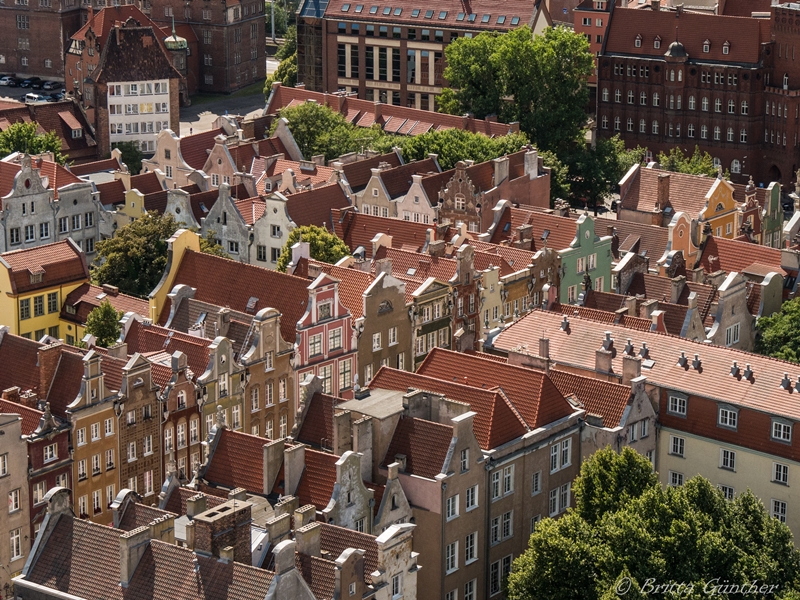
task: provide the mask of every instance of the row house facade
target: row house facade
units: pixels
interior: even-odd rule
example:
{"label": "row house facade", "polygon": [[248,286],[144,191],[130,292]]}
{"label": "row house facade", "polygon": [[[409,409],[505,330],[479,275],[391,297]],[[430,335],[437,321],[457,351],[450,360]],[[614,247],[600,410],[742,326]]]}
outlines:
{"label": "row house facade", "polygon": [[28,462],[27,444],[24,440],[22,429],[23,425],[23,417],[17,412],[6,412],[5,407],[0,416],[0,429],[7,441],[0,456],[0,466],[3,470],[3,476],[0,480],[0,491],[8,500],[8,509],[2,521],[2,534],[4,543],[0,545],[0,556],[9,569],[8,574],[4,569],[0,575],[4,589],[10,589],[12,577],[20,573],[30,550],[30,493],[27,476]]}
{"label": "row house facade", "polygon": [[[641,145],[654,154],[677,145],[690,154],[696,145],[713,156],[715,164],[729,171],[734,182],[745,183],[751,175],[758,186],[776,181],[788,184],[797,168],[797,94],[800,78],[791,51],[799,32],[793,24],[799,10],[791,4],[773,4],[769,12],[746,18],[689,12],[681,9],[664,9],[655,0],[650,8],[636,9],[615,7],[603,49],[598,59],[598,129],[602,136],[619,133],[629,146]],[[728,33],[733,27],[740,33],[734,41]]]}

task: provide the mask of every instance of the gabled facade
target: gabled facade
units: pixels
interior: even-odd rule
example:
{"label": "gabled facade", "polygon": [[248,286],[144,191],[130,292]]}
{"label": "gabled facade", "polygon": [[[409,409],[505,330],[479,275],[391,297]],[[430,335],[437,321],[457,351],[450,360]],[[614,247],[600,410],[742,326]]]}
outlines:
{"label": "gabled facade", "polygon": [[[412,329],[413,370],[416,370],[425,358],[429,351],[436,347],[451,347],[451,334],[453,303],[452,290],[448,284],[430,277],[421,285],[412,291],[409,312]],[[365,376],[365,385],[369,381]]]}
{"label": "gabled facade", "polygon": [[601,291],[609,291],[611,283],[611,264],[612,260],[610,235],[601,237],[596,235],[592,218],[585,214],[578,219],[575,228],[575,237],[568,247],[558,249],[562,261],[561,282],[559,297],[562,303],[576,303],[584,279],[587,275],[591,279],[592,288]]}
{"label": "gabled facade", "polygon": [[0,532],[9,543],[0,545],[0,557],[8,567],[8,573],[3,570],[0,574],[0,580],[3,586],[10,586],[12,577],[21,573],[30,549],[30,543],[25,538],[31,536],[30,515],[30,492],[27,475],[28,463],[28,448],[22,432],[23,418],[19,413],[8,412],[4,409],[0,414],[0,429],[3,433],[4,442],[0,459],[5,466],[5,477],[0,478],[0,491],[8,500],[8,510],[3,520],[3,525]]}
{"label": "gabled facade", "polygon": [[308,287],[308,303],[306,312],[297,323],[297,341],[295,345],[295,367],[298,382],[302,382],[310,375],[317,375],[322,381],[322,389],[323,393],[349,397],[352,391],[354,381],[353,377],[358,371],[356,347],[354,340],[352,317],[339,298],[339,281],[323,272]]}

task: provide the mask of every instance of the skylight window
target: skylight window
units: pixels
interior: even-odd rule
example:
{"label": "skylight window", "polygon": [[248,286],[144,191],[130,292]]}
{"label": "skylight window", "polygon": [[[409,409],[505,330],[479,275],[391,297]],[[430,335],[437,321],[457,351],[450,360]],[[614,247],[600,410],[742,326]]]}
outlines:
{"label": "skylight window", "polygon": [[477,15],[475,13],[471,13],[468,18],[468,22],[474,22],[476,18]]}
{"label": "skylight window", "polygon": [[511,25],[514,26],[519,24],[520,19],[518,16],[514,16],[511,21]]}
{"label": "skylight window", "polygon": [[385,7],[383,10],[383,15],[389,15],[391,12],[391,7]]}
{"label": "skylight window", "polygon": [[378,6],[371,6],[369,13],[370,14],[377,14],[378,10]]}
{"label": "skylight window", "polygon": [[363,9],[363,5],[356,5],[355,9],[355,13],[361,13]]}
{"label": "skylight window", "polygon": [[420,13],[420,9],[413,9],[412,12],[412,17],[414,18],[418,17]]}
{"label": "skylight window", "polygon": [[497,20],[497,24],[504,24],[506,19],[506,16],[504,15],[500,15],[502,16],[498,16]]}
{"label": "skylight window", "polygon": [[400,16],[402,12],[402,8],[400,7],[394,9],[394,16]]}
{"label": "skylight window", "polygon": [[416,274],[416,269],[414,268],[409,268],[407,271],[407,275],[412,276]]}
{"label": "skylight window", "polygon": [[342,12],[348,12],[350,8],[351,5],[349,4],[344,4],[342,7]]}
{"label": "skylight window", "polygon": [[462,12],[459,12],[456,19],[458,21],[463,21],[466,15]]}
{"label": "skylight window", "polygon": [[432,10],[427,10],[425,14],[425,18],[427,19],[431,19],[434,13],[434,11]]}
{"label": "skylight window", "polygon": [[481,21],[483,23],[488,23],[490,19],[491,15],[489,14],[484,14]]}
{"label": "skylight window", "polygon": [[441,11],[440,10],[438,19],[442,20],[446,19],[448,13],[446,12],[448,11]]}

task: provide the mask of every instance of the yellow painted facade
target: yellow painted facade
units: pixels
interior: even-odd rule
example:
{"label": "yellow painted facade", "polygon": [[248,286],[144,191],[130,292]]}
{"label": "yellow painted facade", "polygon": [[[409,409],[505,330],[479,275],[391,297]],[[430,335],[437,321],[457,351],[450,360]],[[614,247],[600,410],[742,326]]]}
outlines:
{"label": "yellow painted facade", "polygon": [[167,296],[174,286],[174,281],[184,254],[188,249],[200,253],[200,236],[190,230],[180,229],[168,240],[168,256],[167,267],[161,280],[149,296],[150,306],[150,318],[154,323],[158,322],[162,310]]}
{"label": "yellow painted facade", "polygon": [[10,272],[6,269],[0,269],[0,288],[4,293],[0,294],[0,324],[9,326],[10,333],[37,340],[46,334],[60,339],[64,339],[66,329],[61,325],[60,312],[64,300],[68,294],[89,280],[85,278],[65,284],[53,286],[45,286],[39,289],[19,294],[13,294],[10,278]]}
{"label": "yellow painted facade", "polygon": [[[669,428],[662,428],[659,433],[657,467],[660,482],[665,485],[674,484],[673,477],[682,476],[684,482],[699,474],[708,479],[714,486],[725,486],[737,494],[750,489],[763,503],[768,513],[773,514],[775,508],[784,509],[786,522],[796,539],[800,532],[800,496],[793,493],[800,474],[800,463],[740,446],[720,442]],[[776,462],[787,467],[786,484],[776,480]],[[731,458],[733,452],[733,468],[728,468]],[[683,456],[673,452],[682,448]],[[676,442],[674,438],[683,439]],[[778,503],[777,507],[773,506],[774,502]]]}
{"label": "yellow painted facade", "polygon": [[116,222],[118,227],[122,227],[145,215],[146,214],[144,196],[137,189],[132,189],[125,192],[125,204],[117,206],[116,215]]}
{"label": "yellow painted facade", "polygon": [[707,222],[710,226],[712,236],[733,239],[739,235],[738,228],[738,207],[733,195],[734,188],[731,184],[723,179],[717,179],[705,197],[706,205],[699,215],[699,223],[702,230]]}

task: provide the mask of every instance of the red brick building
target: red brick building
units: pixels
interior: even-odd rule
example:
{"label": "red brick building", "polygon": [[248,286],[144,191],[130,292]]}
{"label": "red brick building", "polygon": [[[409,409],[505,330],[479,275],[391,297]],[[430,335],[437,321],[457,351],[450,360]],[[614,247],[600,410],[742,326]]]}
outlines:
{"label": "red brick building", "polygon": [[[589,42],[591,52],[595,56],[600,56],[611,17],[611,12],[613,5],[613,0],[584,0],[572,10],[574,30],[578,33],[584,34]],[[589,77],[590,95],[590,102],[593,108],[596,102],[595,94],[597,83],[597,64],[595,60],[595,72]]]}
{"label": "red brick building", "polygon": [[[164,26],[171,26],[174,20],[176,26],[189,25],[198,41],[197,60],[198,64],[197,85],[201,91],[228,93],[266,78],[265,47],[265,26],[264,3],[257,1],[226,0],[222,2],[212,2],[205,0],[201,3],[190,3],[183,0],[139,0],[135,3],[155,22]],[[179,28],[179,35],[187,37]]]}
{"label": "red brick building", "polygon": [[730,171],[733,182],[745,183],[751,174],[757,184],[792,180],[799,161],[797,114],[800,109],[800,65],[794,62],[794,49],[800,36],[800,6],[789,4],[772,6],[770,11],[746,17],[695,13],[662,7],[657,0],[649,6],[637,9],[615,7],[599,62],[598,89],[598,129],[601,135],[620,134],[628,146],[643,145],[654,154],[677,146],[690,153],[696,145],[714,157],[715,163]]}

